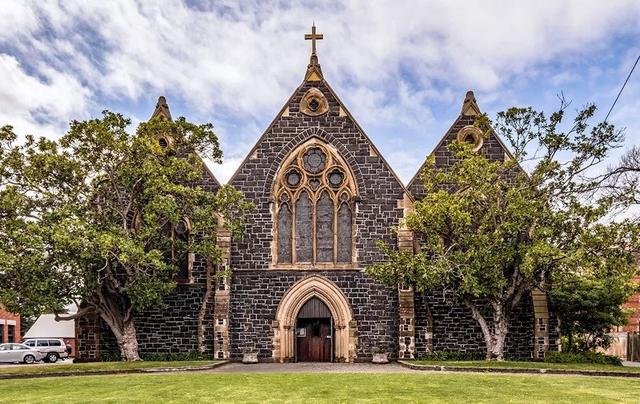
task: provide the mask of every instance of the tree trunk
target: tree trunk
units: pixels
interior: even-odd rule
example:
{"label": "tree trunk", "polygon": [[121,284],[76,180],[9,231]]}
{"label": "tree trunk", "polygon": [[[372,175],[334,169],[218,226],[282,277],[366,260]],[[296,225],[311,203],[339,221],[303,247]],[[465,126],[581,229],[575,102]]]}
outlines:
{"label": "tree trunk", "polygon": [[493,324],[490,326],[476,305],[470,302],[466,302],[467,307],[471,310],[473,318],[478,322],[481,328],[485,342],[486,348],[486,360],[491,360],[504,361],[504,355],[505,341],[508,333],[508,317],[505,312],[505,308],[502,304],[496,303],[492,303],[493,313]]}
{"label": "tree trunk", "polygon": [[97,312],[110,328],[116,339],[120,350],[122,361],[137,361],[141,360],[138,351],[138,346],[137,335],[132,312],[132,308],[121,310],[119,306],[103,298],[102,304],[95,306]]}
{"label": "tree trunk", "polygon": [[137,361],[141,360],[139,356],[138,349],[138,344],[136,331],[135,326],[133,320],[124,323],[121,337],[118,341],[121,353],[122,359],[126,361]]}

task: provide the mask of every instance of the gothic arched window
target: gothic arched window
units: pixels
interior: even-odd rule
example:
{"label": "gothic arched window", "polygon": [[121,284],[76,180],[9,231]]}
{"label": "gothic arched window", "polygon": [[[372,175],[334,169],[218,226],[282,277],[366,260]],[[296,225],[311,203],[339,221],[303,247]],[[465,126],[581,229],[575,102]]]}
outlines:
{"label": "gothic arched window", "polygon": [[352,267],[354,263],[354,225],[356,186],[351,170],[342,157],[330,146],[314,138],[293,151],[282,165],[276,178],[274,189],[275,202],[274,221],[275,233],[274,266],[279,267],[290,265],[297,267],[334,267],[341,268]]}

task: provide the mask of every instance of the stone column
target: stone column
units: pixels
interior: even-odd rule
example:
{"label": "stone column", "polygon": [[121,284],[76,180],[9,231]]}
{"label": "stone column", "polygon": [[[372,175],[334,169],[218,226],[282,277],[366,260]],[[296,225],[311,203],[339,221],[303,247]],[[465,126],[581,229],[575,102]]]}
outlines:
{"label": "stone column", "polygon": [[[216,277],[215,284],[214,315],[214,355],[216,359],[228,359],[230,356],[230,350],[229,325],[230,319],[230,286],[231,278],[222,278]],[[218,247],[221,251],[223,259],[222,270],[228,270],[230,261],[231,234],[229,230],[220,227],[217,233],[217,243]]]}
{"label": "stone column", "polygon": [[[401,284],[398,286],[399,300],[399,351],[398,355],[399,359],[411,359],[415,358],[415,319],[414,292],[412,286]],[[414,252],[414,243],[413,232],[407,229],[400,229],[398,232],[398,247],[400,251]]]}
{"label": "stone column", "polygon": [[539,289],[534,289],[531,294],[533,300],[535,324],[534,327],[534,347],[532,355],[534,359],[544,359],[546,353],[549,349],[549,315],[547,298],[547,294]]}

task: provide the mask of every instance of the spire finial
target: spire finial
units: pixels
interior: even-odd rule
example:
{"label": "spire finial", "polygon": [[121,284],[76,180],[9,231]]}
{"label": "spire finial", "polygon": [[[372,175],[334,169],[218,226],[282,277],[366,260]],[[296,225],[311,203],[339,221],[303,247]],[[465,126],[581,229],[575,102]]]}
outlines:
{"label": "spire finial", "polygon": [[480,110],[477,104],[473,91],[469,90],[466,94],[462,107],[461,111],[461,115],[474,116],[480,115]]}
{"label": "spire finial", "polygon": [[316,31],[315,21],[314,21],[312,26],[312,30],[311,34],[305,34],[305,40],[311,40],[312,42],[312,52],[310,61],[310,65],[318,65],[318,60],[316,50],[316,41],[318,40],[322,40],[323,38],[323,34],[317,34]]}
{"label": "spire finial", "polygon": [[158,99],[154,113],[153,113],[151,118],[155,118],[159,116],[161,116],[169,120],[172,120],[171,113],[165,97],[161,95]]}

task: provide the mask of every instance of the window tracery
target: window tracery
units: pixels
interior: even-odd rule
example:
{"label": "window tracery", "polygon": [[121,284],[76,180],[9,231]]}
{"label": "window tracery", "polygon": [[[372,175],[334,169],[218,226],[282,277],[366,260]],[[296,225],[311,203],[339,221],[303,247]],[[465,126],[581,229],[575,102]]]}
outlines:
{"label": "window tracery", "polygon": [[356,186],[351,170],[342,157],[329,145],[315,138],[295,149],[283,163],[276,178],[274,189],[275,204],[274,217],[275,236],[274,265],[279,268],[290,266],[300,267],[351,268],[354,264],[354,225]]}

